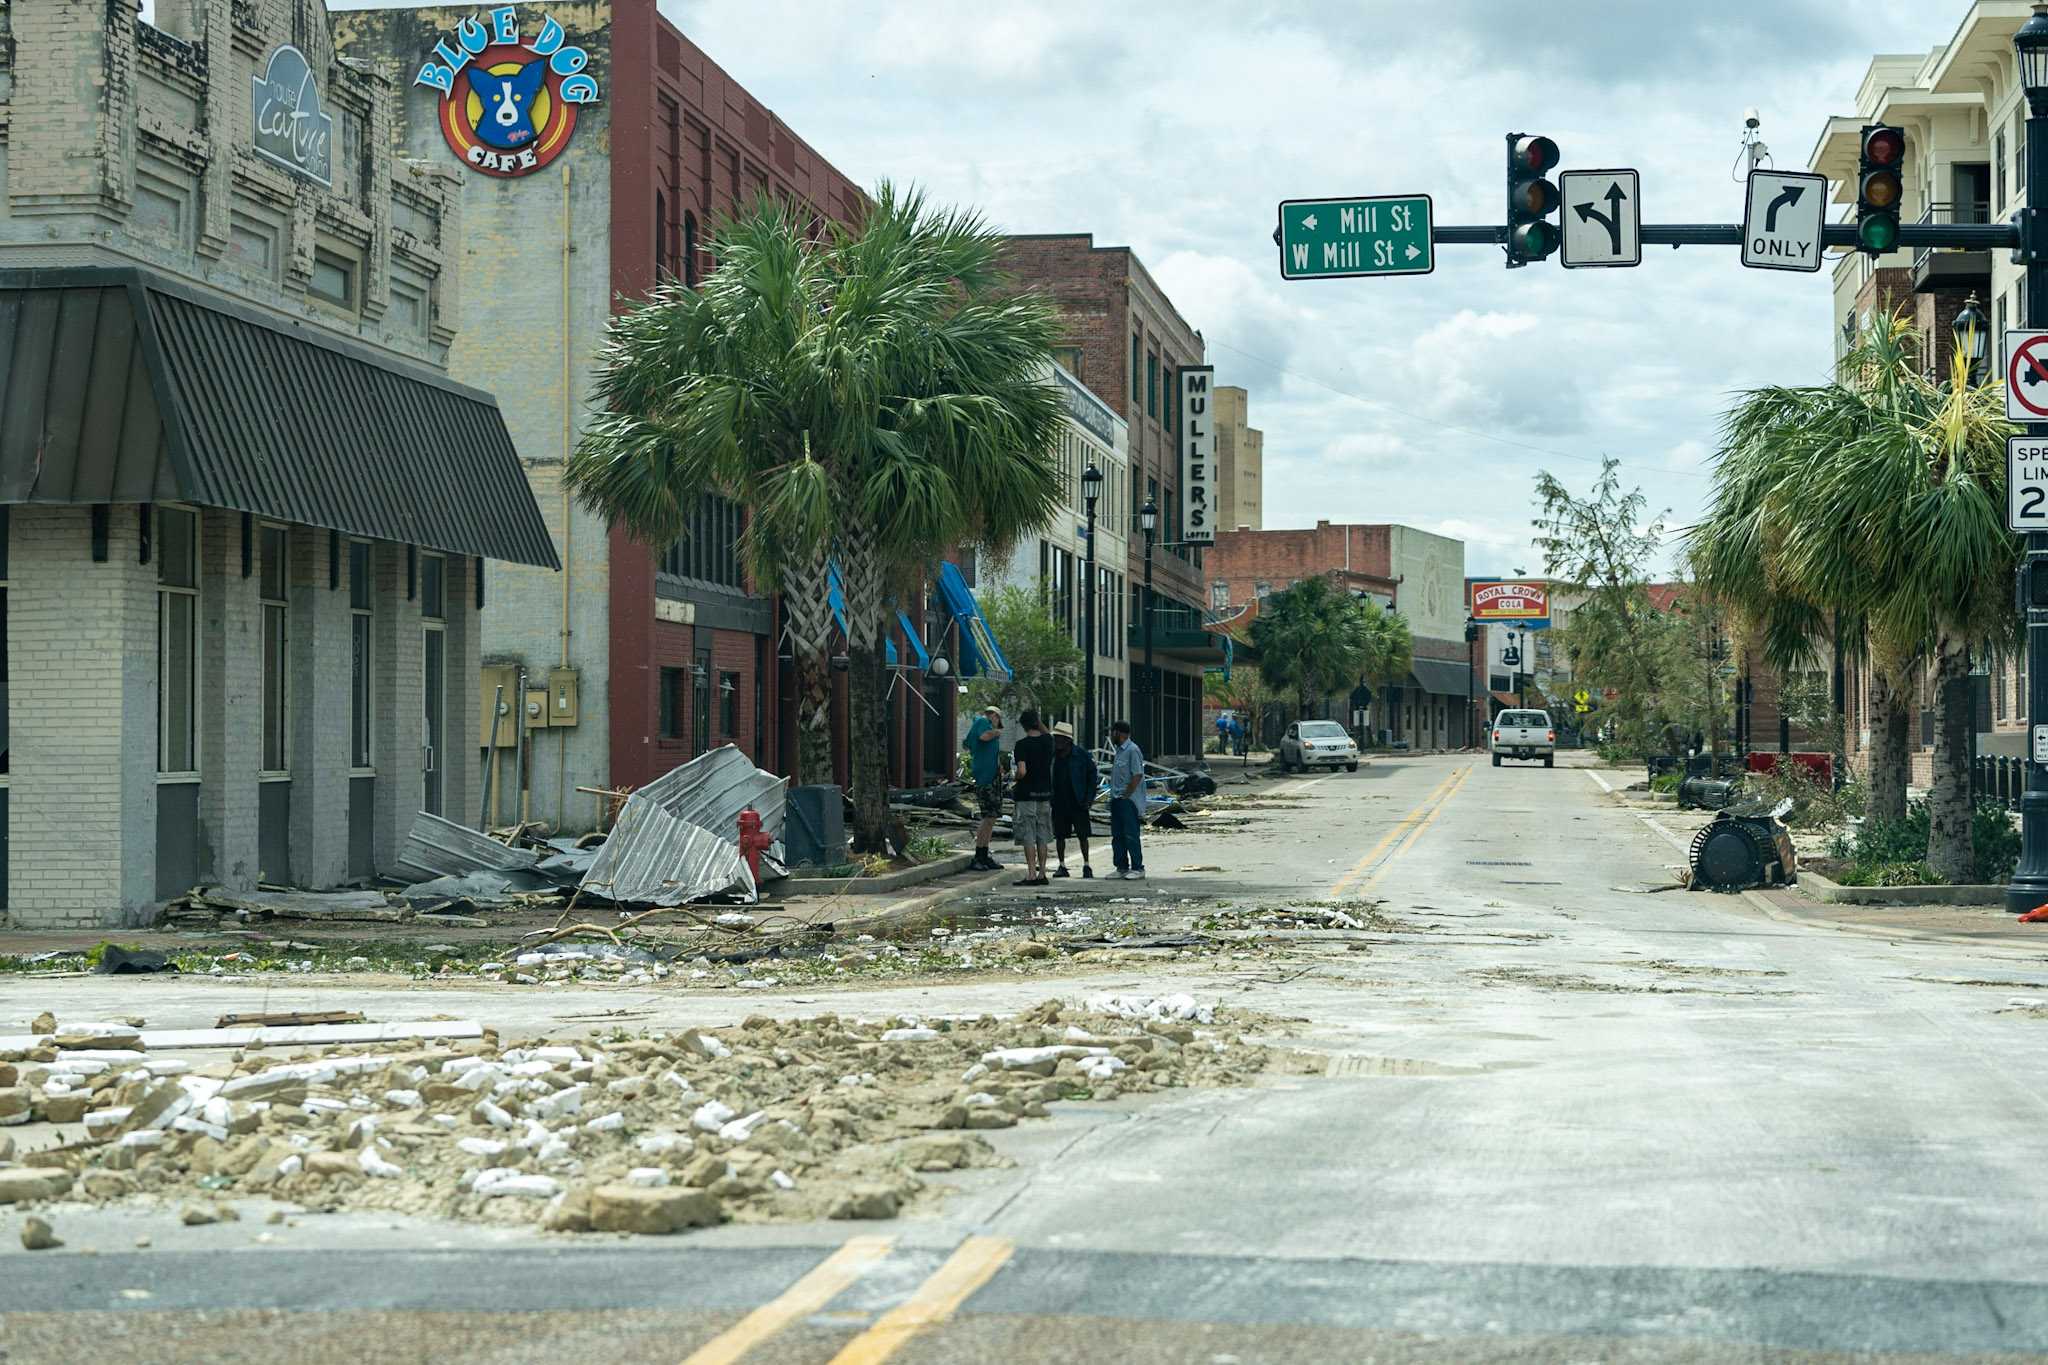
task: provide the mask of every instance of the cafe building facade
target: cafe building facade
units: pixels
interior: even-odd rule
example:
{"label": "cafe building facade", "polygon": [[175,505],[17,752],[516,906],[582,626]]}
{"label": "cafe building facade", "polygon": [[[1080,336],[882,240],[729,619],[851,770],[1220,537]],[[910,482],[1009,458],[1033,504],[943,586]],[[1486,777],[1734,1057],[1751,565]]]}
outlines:
{"label": "cafe building facade", "polygon": [[493,398],[446,374],[463,292],[460,169],[391,155],[399,91],[387,78],[337,58],[322,0],[157,0],[150,23],[129,3],[0,5],[0,684],[5,916],[16,927],[135,925],[196,884],[243,891],[263,882],[326,888],[391,869],[417,811],[476,821],[479,619],[498,565],[553,571],[558,561]]}

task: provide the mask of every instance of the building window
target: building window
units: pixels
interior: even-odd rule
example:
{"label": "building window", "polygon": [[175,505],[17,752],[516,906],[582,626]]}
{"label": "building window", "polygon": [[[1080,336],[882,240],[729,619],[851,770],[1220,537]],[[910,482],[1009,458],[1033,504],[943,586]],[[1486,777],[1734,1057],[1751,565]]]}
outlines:
{"label": "building window", "polygon": [[683,234],[683,273],[686,286],[694,288],[697,282],[697,260],[696,221],[693,213],[686,211],[684,215]]}
{"label": "building window", "polygon": [[155,512],[159,607],[159,773],[169,775],[196,776],[198,769],[196,734],[197,704],[197,633],[199,594],[197,571],[200,529],[198,512],[189,509],[160,506]]}
{"label": "building window", "polygon": [[745,587],[738,546],[745,525],[741,505],[714,495],[701,499],[691,517],[691,529],[665,550],[658,564],[661,573],[741,590]]}
{"label": "building window", "polygon": [[711,650],[709,644],[699,644],[696,653],[696,660],[690,672],[693,685],[692,697],[695,743],[693,754],[700,755],[710,749],[711,711]]}
{"label": "building window", "polygon": [[1146,384],[1145,397],[1147,414],[1156,419],[1159,413],[1158,394],[1159,368],[1159,356],[1149,352],[1146,357]]}
{"label": "building window", "polygon": [[1264,600],[1271,595],[1273,589],[1269,581],[1258,581],[1255,585],[1255,595],[1257,599]]}
{"label": "building window", "polygon": [[1995,180],[1994,193],[1994,210],[2002,213],[2007,197],[2007,177],[2006,140],[2004,130],[2000,129],[1994,135],[1993,163]]}
{"label": "building window", "polygon": [[685,693],[685,669],[673,667],[664,667],[660,670],[659,723],[659,737],[666,740],[682,739],[684,735]]}
{"label": "building window", "polygon": [[2027,186],[2026,147],[2026,124],[2027,110],[2023,99],[2020,109],[2015,110],[2013,128],[2014,168],[2015,192],[2023,194]]}
{"label": "building window", "polygon": [[1077,346],[1060,346],[1052,348],[1052,355],[1055,362],[1068,373],[1078,378],[1082,376],[1082,348]]}
{"label": "building window", "polygon": [[289,536],[284,526],[264,525],[258,528],[258,576],[261,625],[261,772],[273,775],[286,774],[289,768],[288,723],[289,690],[287,569]]}
{"label": "building window", "polygon": [[667,202],[665,194],[657,190],[655,198],[655,220],[654,224],[656,280],[659,284],[674,274],[673,265],[668,255],[669,235],[667,215]]}
{"label": "building window", "polygon": [[735,672],[726,671],[719,674],[719,732],[722,737],[730,739],[738,735],[738,702],[740,675]]}
{"label": "building window", "polygon": [[1227,611],[1230,604],[1230,589],[1228,581],[1216,581],[1211,584],[1211,608],[1213,612],[1220,613]]}
{"label": "building window", "polygon": [[1178,404],[1178,393],[1175,384],[1175,365],[1169,357],[1162,361],[1162,385],[1161,424],[1169,433],[1175,429],[1175,410]]}
{"label": "building window", "polygon": [[351,768],[365,771],[373,766],[371,734],[372,719],[372,613],[371,546],[365,542],[351,541],[348,546],[351,619]]}
{"label": "building window", "polygon": [[308,290],[314,296],[343,309],[355,311],[355,266],[353,262],[339,255],[322,250],[316,250]]}
{"label": "building window", "polygon": [[1134,332],[1131,345],[1131,395],[1133,403],[1141,401],[1143,396],[1140,379],[1142,350],[1141,334]]}
{"label": "building window", "polygon": [[422,616],[432,620],[446,620],[445,558],[437,553],[420,557],[420,591]]}

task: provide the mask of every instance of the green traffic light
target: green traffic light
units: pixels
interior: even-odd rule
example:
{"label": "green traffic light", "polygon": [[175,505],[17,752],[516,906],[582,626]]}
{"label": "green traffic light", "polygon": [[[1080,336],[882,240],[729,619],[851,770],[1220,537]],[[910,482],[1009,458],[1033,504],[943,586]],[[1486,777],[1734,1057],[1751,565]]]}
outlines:
{"label": "green traffic light", "polygon": [[1890,250],[1898,244],[1899,226],[1897,219],[1889,216],[1871,216],[1863,219],[1858,226],[1858,239],[1861,246],[1868,250],[1881,252]]}

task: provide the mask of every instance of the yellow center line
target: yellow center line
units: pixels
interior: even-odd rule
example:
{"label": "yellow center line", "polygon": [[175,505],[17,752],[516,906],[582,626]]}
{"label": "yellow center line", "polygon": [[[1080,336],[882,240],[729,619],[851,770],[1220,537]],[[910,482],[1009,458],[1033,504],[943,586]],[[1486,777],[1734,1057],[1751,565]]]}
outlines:
{"label": "yellow center line", "polygon": [[860,1237],[851,1239],[770,1302],[758,1308],[686,1358],[682,1365],[727,1365],[740,1359],[745,1353],[803,1318],[817,1312],[889,1253],[894,1239],[885,1237]]}
{"label": "yellow center line", "polygon": [[1455,784],[1412,830],[1407,837],[1371,874],[1358,888],[1361,892],[1368,891],[1375,885],[1398,857],[1407,851],[1435,821],[1461,787],[1472,769],[1468,766],[1456,775]]}
{"label": "yellow center line", "polygon": [[829,1365],[880,1365],[920,1332],[951,1317],[961,1304],[988,1281],[1014,1253],[1014,1244],[1005,1238],[973,1237],[964,1242],[947,1261],[908,1298],[848,1343],[832,1360]]}
{"label": "yellow center line", "polygon": [[1336,900],[1344,893],[1349,884],[1362,875],[1375,859],[1414,822],[1423,817],[1431,802],[1443,794],[1459,774],[1454,773],[1448,776],[1411,811],[1398,822],[1340,878],[1331,887],[1326,897]]}

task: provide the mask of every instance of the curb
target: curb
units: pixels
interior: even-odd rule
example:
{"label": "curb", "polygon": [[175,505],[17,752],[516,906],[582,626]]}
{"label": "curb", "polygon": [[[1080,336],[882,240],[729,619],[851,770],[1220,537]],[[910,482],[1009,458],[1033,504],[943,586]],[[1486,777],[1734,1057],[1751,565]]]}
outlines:
{"label": "curb", "polygon": [[1012,873],[1013,869],[1007,867],[1001,871],[984,874],[975,880],[890,905],[853,919],[834,922],[834,936],[848,936],[871,931],[878,926],[888,925],[929,911],[987,889]]}
{"label": "curb", "polygon": [[820,877],[788,877],[773,886],[778,895],[827,895],[839,892],[854,894],[879,894],[937,879],[966,869],[973,858],[972,852],[962,852],[877,877],[824,878]]}
{"label": "curb", "polygon": [[1929,886],[1869,887],[1844,886],[1817,872],[1802,868],[1799,873],[1801,894],[1822,903],[1884,906],[1969,906],[2002,905],[2006,888],[2002,885],[1968,884]]}

